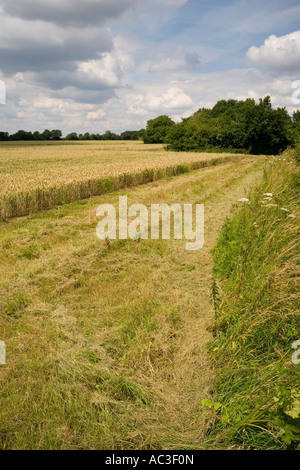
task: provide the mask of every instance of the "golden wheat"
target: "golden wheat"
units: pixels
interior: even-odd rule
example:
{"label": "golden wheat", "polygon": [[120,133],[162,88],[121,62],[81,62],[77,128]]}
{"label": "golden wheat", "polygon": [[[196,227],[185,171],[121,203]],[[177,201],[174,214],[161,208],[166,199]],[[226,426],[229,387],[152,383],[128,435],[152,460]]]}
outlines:
{"label": "golden wheat", "polygon": [[227,160],[234,157],[223,154],[187,153],[166,152],[162,145],[145,145],[141,142],[98,142],[52,145],[1,145],[0,166],[0,219],[21,216],[62,204],[99,195],[106,192],[149,182],[168,176],[173,176],[189,170],[199,168]]}

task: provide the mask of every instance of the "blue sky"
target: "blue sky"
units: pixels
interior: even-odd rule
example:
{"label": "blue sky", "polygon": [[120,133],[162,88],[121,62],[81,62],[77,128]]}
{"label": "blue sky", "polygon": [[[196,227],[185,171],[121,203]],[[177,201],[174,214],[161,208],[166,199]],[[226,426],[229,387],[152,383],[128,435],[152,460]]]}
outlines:
{"label": "blue sky", "polygon": [[147,120],[165,113],[178,122],[203,106],[212,106],[220,99],[244,99],[251,97],[258,99],[270,94],[274,106],[286,106],[290,112],[298,108],[292,103],[293,81],[300,78],[300,3],[294,0],[255,0],[251,2],[243,0],[54,0],[0,0],[0,79],[6,83],[7,103],[0,105],[1,130],[13,132],[19,129],[32,130],[50,128],[61,128],[64,134],[70,131],[104,132],[109,129],[116,132],[145,127]]}

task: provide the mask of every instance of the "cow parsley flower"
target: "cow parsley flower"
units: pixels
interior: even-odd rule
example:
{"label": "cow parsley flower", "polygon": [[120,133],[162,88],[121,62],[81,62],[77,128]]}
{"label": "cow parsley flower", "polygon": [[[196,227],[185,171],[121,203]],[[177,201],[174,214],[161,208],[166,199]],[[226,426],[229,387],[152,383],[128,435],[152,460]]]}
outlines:
{"label": "cow parsley flower", "polygon": [[249,199],[245,198],[241,198],[238,202],[244,203],[248,203],[249,201]]}

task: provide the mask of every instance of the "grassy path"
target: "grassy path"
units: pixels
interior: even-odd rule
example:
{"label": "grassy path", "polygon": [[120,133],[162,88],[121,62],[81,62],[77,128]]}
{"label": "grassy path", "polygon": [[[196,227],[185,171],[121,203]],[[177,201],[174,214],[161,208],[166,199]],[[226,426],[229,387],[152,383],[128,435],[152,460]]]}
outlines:
{"label": "grassy path", "polygon": [[7,344],[7,366],[0,368],[0,448],[25,449],[140,449],[199,448],[205,437],[209,418],[201,407],[201,401],[213,392],[214,376],[207,359],[205,344],[210,337],[207,328],[212,318],[210,294],[212,263],[210,250],[214,246],[219,229],[232,206],[261,175],[263,163],[262,157],[246,157],[242,161],[228,163],[128,190],[128,203],[205,203],[205,247],[199,252],[186,252],[184,241],[115,241],[108,245],[95,237],[96,207],[101,203],[118,203],[119,192],[72,204],[0,225],[0,339]]}

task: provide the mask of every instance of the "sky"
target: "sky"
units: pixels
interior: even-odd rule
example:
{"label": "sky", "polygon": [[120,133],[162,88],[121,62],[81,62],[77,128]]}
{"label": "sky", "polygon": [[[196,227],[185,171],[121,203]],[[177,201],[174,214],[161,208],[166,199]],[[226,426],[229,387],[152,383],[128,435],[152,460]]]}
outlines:
{"label": "sky", "polygon": [[33,0],[0,0],[0,81],[6,86],[6,104],[0,104],[0,130],[12,133],[20,129],[28,130],[61,129],[64,135],[72,131],[80,133],[104,133],[107,129],[117,133],[145,128],[148,120],[165,113],[178,123],[202,107],[211,107],[220,99],[258,99],[270,94],[274,107],[286,107],[290,113],[300,108],[292,102],[294,80],[300,80],[300,0],[145,0]]}

